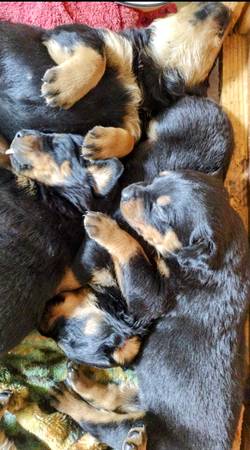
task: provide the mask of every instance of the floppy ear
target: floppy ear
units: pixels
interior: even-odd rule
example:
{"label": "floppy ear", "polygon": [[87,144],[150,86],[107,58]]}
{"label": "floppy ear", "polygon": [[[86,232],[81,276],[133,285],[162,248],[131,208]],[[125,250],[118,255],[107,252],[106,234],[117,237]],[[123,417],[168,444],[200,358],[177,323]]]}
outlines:
{"label": "floppy ear", "polygon": [[188,268],[196,270],[200,270],[215,269],[218,263],[218,257],[217,246],[212,236],[210,236],[206,233],[202,234],[197,234],[196,230],[192,234],[190,238],[190,242],[188,246],[181,248],[177,255],[176,254],[179,265],[184,268]]}
{"label": "floppy ear", "polygon": [[116,184],[118,180],[123,173],[124,167],[120,160],[116,158],[111,159],[95,161],[86,160],[86,170],[91,176],[94,182],[94,191],[98,194],[104,196],[110,193]]}

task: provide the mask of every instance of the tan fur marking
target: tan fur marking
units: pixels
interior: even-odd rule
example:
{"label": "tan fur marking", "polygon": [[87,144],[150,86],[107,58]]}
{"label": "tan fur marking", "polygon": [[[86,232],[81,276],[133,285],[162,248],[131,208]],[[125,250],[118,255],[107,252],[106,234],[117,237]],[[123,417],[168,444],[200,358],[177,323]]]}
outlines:
{"label": "tan fur marking", "polygon": [[203,21],[196,19],[194,14],[200,7],[200,3],[193,2],[178,11],[178,13],[162,19],[155,20],[151,26],[153,32],[151,44],[152,55],[163,68],[167,67],[179,70],[185,81],[188,86],[192,86],[201,82],[206,78],[216,58],[223,41],[224,40],[218,37],[219,25],[211,14]]}
{"label": "tan fur marking", "polygon": [[22,151],[25,156],[27,162],[31,165],[32,169],[26,169],[21,171],[21,177],[27,177],[31,179],[45,184],[49,186],[55,186],[62,185],[67,182],[67,179],[71,176],[72,172],[70,164],[70,161],[65,161],[60,165],[57,164],[51,155],[41,151],[40,146],[40,140],[35,136],[30,135],[24,136],[21,140],[19,139],[13,141],[13,151],[18,154],[19,151]]}
{"label": "tan fur marking", "polygon": [[140,411],[123,414],[113,413],[115,412],[107,411],[97,410],[83,401],[79,399],[75,398],[75,396],[69,392],[65,390],[62,394],[55,394],[57,401],[52,403],[56,409],[63,413],[68,415],[74,419],[77,423],[81,424],[82,421],[87,422],[99,424],[120,423],[125,420],[136,420],[144,416],[144,412]]}
{"label": "tan fur marking", "polygon": [[56,293],[54,294],[58,294],[61,293],[65,291],[69,291],[79,289],[81,286],[80,282],[78,280],[74,274],[72,270],[73,269],[67,268],[65,271],[64,275],[59,285],[56,290]]}
{"label": "tan fur marking", "polygon": [[20,174],[16,174],[16,182],[19,187],[26,190],[30,195],[34,195],[36,191],[35,188],[35,184],[34,180],[32,180],[23,175]]}
{"label": "tan fur marking", "polygon": [[127,202],[121,202],[121,211],[123,215],[126,220],[138,233],[142,235],[144,239],[152,245],[160,254],[164,255],[170,252],[170,253],[182,247],[182,245],[178,238],[176,234],[172,229],[168,229],[164,235],[163,235],[155,228],[152,225],[145,223],[144,214],[144,205],[142,199],[137,199],[135,200],[131,200]]}
{"label": "tan fur marking", "polygon": [[6,140],[1,136],[0,137],[0,166],[3,167],[10,169],[11,169],[11,167],[10,160],[8,155],[5,155],[6,150],[10,147],[9,146]]}
{"label": "tan fur marking", "polygon": [[170,270],[168,266],[167,266],[165,262],[161,257],[157,257],[156,260],[157,267],[160,274],[164,277],[169,278],[170,276]]}
{"label": "tan fur marking", "polygon": [[131,99],[127,107],[127,113],[124,119],[124,128],[133,136],[136,141],[140,138],[141,133],[140,122],[138,111],[141,100],[141,92],[137,83],[137,81],[133,72],[133,49],[130,41],[120,35],[108,30],[104,30],[103,35],[105,42],[105,47],[107,59],[107,65],[109,65],[116,68],[119,74],[119,78],[130,94]]}
{"label": "tan fur marking", "polygon": [[149,123],[148,129],[147,132],[147,137],[152,141],[156,141],[158,136],[157,133],[157,126],[158,124],[156,120],[154,119],[152,119]]}
{"label": "tan fur marking", "polygon": [[88,336],[91,336],[96,334],[97,333],[101,323],[102,323],[103,314],[102,311],[98,311],[90,314],[89,317],[86,322],[84,329],[84,334]]}
{"label": "tan fur marking", "polygon": [[122,366],[133,361],[133,360],[137,355],[140,349],[141,343],[140,339],[139,338],[135,336],[136,337],[128,338],[126,341],[123,346],[115,350],[113,354],[113,358],[118,364]]}
{"label": "tan fur marking", "polygon": [[57,106],[61,106],[67,109],[74,105],[79,100],[83,97],[98,84],[104,73],[106,68],[106,59],[96,51],[83,43],[77,44],[74,48],[69,51],[64,47],[62,47],[56,42],[52,40],[48,40],[45,44],[51,57],[59,66],[48,70],[45,74],[44,78],[49,77],[49,72],[53,71],[55,81],[44,82],[41,89],[43,95],[47,95],[46,100],[49,105],[50,103],[50,92],[59,92],[56,98]]}
{"label": "tan fur marking", "polygon": [[167,171],[161,171],[159,174],[159,176],[168,176],[172,173],[171,172],[166,170]]}
{"label": "tan fur marking", "polygon": [[128,412],[135,410],[135,405],[134,407],[135,400],[138,390],[136,386],[128,384],[117,385],[113,383],[103,384],[87,377],[84,372],[83,368],[80,365],[78,368],[71,371],[68,376],[67,381],[71,388],[84,399],[92,404],[97,408],[109,411],[115,411],[119,409],[119,411]]}
{"label": "tan fur marking", "polygon": [[92,275],[91,282],[91,284],[105,287],[116,286],[116,282],[110,271],[104,268],[103,269],[99,269],[95,271]]}
{"label": "tan fur marking", "polygon": [[171,203],[171,199],[170,196],[166,195],[161,195],[163,196],[158,197],[156,201],[157,205],[161,206],[165,206],[170,204]]}
{"label": "tan fur marking", "polygon": [[93,436],[88,433],[85,433],[77,442],[70,447],[70,450],[101,450],[104,448],[103,447]]}
{"label": "tan fur marking", "polygon": [[146,257],[143,250],[136,240],[118,226],[117,222],[112,219],[104,214],[98,213],[89,213],[85,218],[85,226],[90,237],[92,238],[102,246],[113,256],[117,258],[120,264],[127,264],[131,258],[139,254],[142,254]]}
{"label": "tan fur marking", "polygon": [[51,305],[46,312],[44,317],[42,321],[42,329],[48,331],[56,320],[60,317],[63,317],[67,319],[72,318],[81,318],[94,313],[101,312],[96,306],[96,298],[92,291],[86,288],[82,288],[77,291],[67,292],[66,291],[63,295],[64,300],[54,305]]}
{"label": "tan fur marking", "polygon": [[96,186],[96,192],[101,193],[105,190],[109,183],[112,176],[112,169],[109,167],[102,167],[94,165],[90,166],[87,170],[91,174],[94,179]]}
{"label": "tan fur marking", "polygon": [[[125,129],[121,128],[96,126],[91,131],[86,134],[84,141],[84,145],[82,149],[82,154],[87,158],[89,154],[91,159],[105,159],[115,157],[120,158],[125,156],[132,151],[135,143],[135,139],[131,133]],[[89,145],[93,146],[93,152],[88,148],[84,147]]]}

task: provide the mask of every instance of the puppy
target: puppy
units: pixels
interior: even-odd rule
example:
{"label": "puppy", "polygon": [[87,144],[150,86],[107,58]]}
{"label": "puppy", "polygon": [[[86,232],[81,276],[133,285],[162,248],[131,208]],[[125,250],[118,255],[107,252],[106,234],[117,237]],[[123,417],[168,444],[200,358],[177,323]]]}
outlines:
{"label": "puppy", "polygon": [[[135,183],[123,190],[121,201],[122,214],[131,227],[153,246],[161,256],[169,272],[168,276],[153,270],[140,244],[109,217],[100,213],[89,213],[85,219],[85,227],[90,237],[109,252],[114,261],[121,288],[132,315],[158,319],[155,329],[148,337],[141,354],[135,365],[139,383],[139,395],[141,408],[147,411],[144,421],[147,429],[149,450],[187,449],[198,450],[230,450],[239,416],[242,399],[242,387],[244,376],[243,325],[249,303],[250,286],[249,253],[246,233],[239,217],[229,204],[228,196],[220,181],[201,173],[187,170],[172,172],[158,177],[150,184]],[[104,422],[86,412],[86,404],[81,405],[71,393],[62,392],[57,397],[56,405],[59,410],[74,417],[83,428],[88,429],[103,442],[118,450],[132,424],[116,420],[111,413],[109,427],[107,415]],[[97,408],[104,408],[104,396],[92,389],[88,394],[87,382],[75,375],[70,385]],[[135,403],[131,402],[131,408],[135,407]]]}
{"label": "puppy", "polygon": [[[49,31],[24,25],[1,22],[0,27],[0,74],[2,82],[0,96],[0,113],[4,126],[0,131],[10,141],[19,129],[30,128],[48,132],[65,132],[86,134],[82,151],[85,157],[100,159],[125,156],[133,149],[150,117],[190,90],[195,90],[198,85],[206,79],[221,46],[230,15],[229,11],[222,3],[216,2],[193,3],[182,9],[176,14],[153,22],[149,28],[129,30],[119,33],[93,28],[78,24],[61,26]],[[40,89],[45,99],[40,97]],[[51,67],[55,62],[57,66]]]}
{"label": "puppy", "polygon": [[[48,184],[51,190],[58,192],[59,186],[53,186],[54,177],[53,172],[60,172],[61,163],[68,163],[75,175],[61,183],[60,192],[75,205],[81,202],[83,208],[107,212],[118,220],[122,226],[139,240],[155,270],[159,269],[162,273],[169,274],[164,261],[155,251],[154,246],[148,244],[125,222],[119,207],[121,190],[133,182],[151,182],[158,172],[168,169],[187,168],[191,167],[218,176],[225,176],[233,147],[233,137],[230,122],[220,107],[210,100],[196,97],[185,97],[156,118],[150,126],[149,139],[137,147],[133,153],[123,160],[125,170],[116,172],[108,164],[118,164],[117,160],[97,161],[91,163],[77,157],[74,148],[57,147],[50,141],[51,149],[50,156],[53,160],[53,168],[49,168],[50,178],[45,178],[48,168],[36,155],[47,154],[47,139],[51,138],[36,132],[37,146],[25,155],[25,165],[19,170],[23,175]],[[70,359],[82,363],[105,367],[112,366],[117,364],[124,365],[131,363],[139,351],[141,340],[148,332],[151,326],[148,316],[139,320],[127,311],[126,300],[119,291],[112,261],[107,253],[93,240],[85,239],[71,267],[81,286],[88,286],[89,290],[83,289],[74,293],[66,292],[49,303],[40,327],[42,333],[54,338]],[[104,197],[96,194],[89,202],[86,193],[89,187],[84,187],[85,164],[95,177],[99,176],[99,186]],[[19,158],[24,155],[16,147],[13,157]],[[88,323],[92,324],[90,333],[84,333]],[[96,315],[98,308],[101,313]],[[87,178],[85,183],[91,183]]]}
{"label": "puppy", "polygon": [[[36,133],[22,131],[15,138],[8,153],[10,153],[12,166],[16,171],[16,175],[5,169],[0,167],[0,214],[1,218],[0,227],[1,232],[0,247],[0,290],[1,294],[0,311],[0,353],[4,353],[14,347],[32,330],[38,326],[46,303],[58,292],[79,287],[80,285],[70,268],[84,237],[82,226],[82,215],[89,206],[101,202],[107,192],[112,189],[113,183],[122,172],[122,165],[117,159],[83,167],[77,157],[83,139],[78,136],[68,135],[41,135]],[[64,155],[70,155],[70,164],[61,153],[62,148]],[[23,170],[27,176],[22,175]],[[102,175],[104,170],[105,180]],[[51,188],[52,183],[56,188]]]}

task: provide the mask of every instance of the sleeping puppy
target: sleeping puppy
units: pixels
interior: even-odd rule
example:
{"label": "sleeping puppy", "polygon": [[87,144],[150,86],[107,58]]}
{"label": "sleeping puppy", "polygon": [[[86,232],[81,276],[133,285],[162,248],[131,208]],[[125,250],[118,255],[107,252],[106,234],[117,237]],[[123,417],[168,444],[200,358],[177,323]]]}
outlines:
{"label": "sleeping puppy", "polygon": [[[83,241],[82,215],[86,210],[103,201],[107,192],[111,190],[122,171],[122,164],[117,160],[107,160],[94,165],[90,163],[84,168],[78,157],[83,138],[75,135],[44,135],[22,131],[15,138],[8,153],[11,154],[11,162],[16,174],[0,167],[0,279],[1,300],[0,305],[0,354],[11,349],[39,324],[45,305],[55,294],[64,290],[77,288],[81,286],[70,268]],[[107,177],[99,182],[103,169]],[[70,155],[70,161],[65,158]],[[43,146],[44,152],[40,151]]]}
{"label": "sleeping puppy", "polygon": [[[150,126],[149,139],[137,147],[133,153],[123,160],[125,171],[120,173],[117,160],[89,162],[76,156],[75,149],[61,146],[54,145],[50,137],[35,131],[37,143],[26,156],[25,165],[18,169],[22,175],[50,185],[50,190],[58,192],[59,186],[53,186],[54,172],[60,172],[61,163],[70,165],[75,176],[75,182],[72,177],[61,181],[60,192],[75,205],[81,204],[84,208],[106,212],[117,219],[122,226],[139,240],[155,270],[168,274],[168,269],[160,256],[155,251],[154,246],[148,244],[125,222],[119,208],[121,189],[137,181],[150,182],[159,172],[168,169],[191,168],[220,176],[225,175],[233,147],[233,139],[231,125],[226,115],[218,105],[210,100],[196,97],[188,97],[181,99],[156,118]],[[107,253],[93,240],[85,239],[73,263],[72,269],[81,286],[89,286],[92,300],[90,301],[85,289],[75,292],[66,292],[49,303],[41,324],[42,333],[54,338],[70,359],[87,364],[105,367],[116,365],[126,365],[132,362],[139,350],[141,340],[149,330],[149,322],[147,317],[138,319],[127,311],[126,301],[120,292],[114,272],[112,261]],[[86,174],[85,163],[98,182],[103,196],[97,195],[88,200],[84,183],[91,183],[90,179],[85,179]],[[53,158],[53,165],[41,164],[42,158],[36,158],[40,153],[47,155],[48,141],[51,147],[50,157]],[[20,149],[15,148],[13,157],[20,158]],[[91,333],[85,333],[85,329],[92,329]],[[50,178],[44,177],[49,170]],[[101,310],[103,314],[96,314],[97,310]],[[115,166],[119,172],[114,171]]]}
{"label": "sleeping puppy", "polygon": [[[48,132],[68,132],[86,135],[82,151],[85,157],[100,159],[108,158],[112,156],[123,157],[133,149],[150,117],[190,90],[195,91],[196,87],[206,79],[222,44],[223,38],[230,16],[229,10],[220,2],[200,2],[190,4],[176,14],[153,22],[149,28],[129,30],[119,33],[93,28],[78,24],[61,26],[49,31],[24,25],[1,22],[0,27],[0,76],[2,81],[0,95],[0,116],[4,125],[0,131],[10,142],[18,130],[30,128]],[[40,96],[41,90],[45,100]]]}
{"label": "sleeping puppy", "polygon": [[[227,193],[218,179],[197,172],[185,170],[165,174],[155,178],[151,184],[136,183],[123,190],[121,201],[121,210],[124,218],[134,230],[150,243],[161,256],[169,274],[154,271],[140,244],[111,218],[101,213],[89,213],[85,219],[85,227],[90,237],[108,251],[114,261],[118,279],[132,315],[158,319],[155,329],[148,337],[135,367],[138,378],[140,405],[147,413],[144,419],[148,436],[147,450],[216,450],[230,450],[239,416],[242,399],[242,385],[244,377],[243,324],[249,304],[250,284],[249,253],[246,233],[238,214],[230,207]],[[106,410],[105,422],[98,418],[98,413],[91,415],[86,409],[86,403],[82,402],[69,392],[58,393],[56,406],[60,411],[73,416],[84,429],[90,430],[96,437],[116,450],[120,450],[132,423],[119,420],[111,414],[109,426]],[[98,410],[105,407],[105,396],[93,388],[78,374],[70,375],[70,386]],[[131,402],[130,408],[135,408],[135,403]]]}

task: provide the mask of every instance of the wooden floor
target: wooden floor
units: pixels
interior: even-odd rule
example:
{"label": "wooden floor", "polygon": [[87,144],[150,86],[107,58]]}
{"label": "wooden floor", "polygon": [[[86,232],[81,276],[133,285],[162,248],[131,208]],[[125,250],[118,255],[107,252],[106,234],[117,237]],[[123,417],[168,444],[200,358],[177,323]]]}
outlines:
{"label": "wooden floor", "polygon": [[[226,38],[223,48],[221,62],[221,88],[220,101],[222,105],[228,113],[233,125],[235,137],[235,149],[234,154],[226,181],[226,186],[229,191],[232,205],[240,214],[246,228],[249,233],[249,213],[250,209],[249,192],[249,148],[250,100],[250,81],[249,44],[249,36],[238,33],[234,33]],[[250,338],[249,317],[245,328],[246,338],[246,362],[248,377],[248,385],[246,389],[245,402],[241,420],[235,442],[233,450],[250,450]]]}

